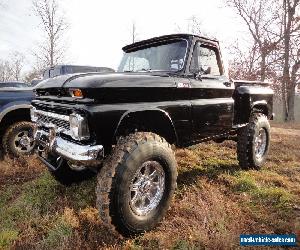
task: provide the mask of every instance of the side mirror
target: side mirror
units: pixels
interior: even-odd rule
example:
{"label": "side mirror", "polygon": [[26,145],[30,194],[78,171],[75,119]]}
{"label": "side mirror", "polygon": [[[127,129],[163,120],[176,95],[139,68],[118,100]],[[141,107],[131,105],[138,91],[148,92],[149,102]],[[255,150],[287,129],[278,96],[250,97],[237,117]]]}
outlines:
{"label": "side mirror", "polygon": [[201,80],[203,75],[211,74],[211,67],[206,65],[202,65],[204,66],[201,66],[201,70],[198,70],[200,71],[196,73],[195,76],[196,79]]}

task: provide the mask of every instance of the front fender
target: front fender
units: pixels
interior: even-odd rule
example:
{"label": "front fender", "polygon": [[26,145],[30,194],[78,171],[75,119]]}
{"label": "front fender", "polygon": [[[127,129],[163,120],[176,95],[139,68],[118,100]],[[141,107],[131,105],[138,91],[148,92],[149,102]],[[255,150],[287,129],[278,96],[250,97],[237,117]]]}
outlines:
{"label": "front fender", "polygon": [[162,122],[167,122],[169,125],[172,131],[171,132],[173,135],[177,144],[178,140],[178,138],[176,130],[173,122],[169,114],[164,110],[157,108],[152,108],[150,109],[141,109],[129,110],[124,113],[121,117],[116,128],[114,132],[114,137],[115,139],[118,134],[118,132],[123,124],[124,124],[126,120],[131,118],[134,117],[144,117],[148,114],[150,113],[154,114],[155,112],[156,116],[158,113],[159,115],[163,120],[157,121],[157,130],[159,130]]}

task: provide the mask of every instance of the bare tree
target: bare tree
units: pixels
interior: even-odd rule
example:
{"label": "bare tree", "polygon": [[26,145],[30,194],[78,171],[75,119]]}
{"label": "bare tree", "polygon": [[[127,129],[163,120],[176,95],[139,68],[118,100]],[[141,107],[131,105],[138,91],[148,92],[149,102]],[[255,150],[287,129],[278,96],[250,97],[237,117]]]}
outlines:
{"label": "bare tree", "polygon": [[0,81],[5,81],[3,82],[10,81],[20,81],[21,79],[21,72],[23,68],[24,58],[24,57],[21,53],[17,52],[14,52],[9,55],[10,60],[0,60]]}
{"label": "bare tree", "polygon": [[192,17],[187,18],[185,23],[184,25],[180,25],[176,23],[175,24],[175,31],[180,33],[183,32],[198,35],[207,35],[205,34],[204,34],[202,20],[196,16],[194,15],[190,16]]}
{"label": "bare tree", "polygon": [[268,57],[273,51],[277,49],[279,45],[282,40],[282,36],[279,35],[280,31],[280,25],[277,25],[280,20],[280,12],[278,8],[278,0],[226,0],[227,4],[231,7],[236,10],[237,14],[242,18],[246,25],[251,35],[258,50],[260,58],[260,78],[263,82],[266,77],[266,73],[268,65]]}
{"label": "bare tree", "polygon": [[42,27],[43,32],[45,37],[45,41],[39,45],[39,49],[38,52],[34,53],[36,57],[40,64],[44,67],[54,66],[60,62],[64,59],[65,53],[66,48],[63,39],[66,30],[68,26],[65,19],[61,9],[56,0],[33,0],[34,9],[36,16],[40,19]]}
{"label": "bare tree", "polygon": [[[283,102],[283,109],[285,121],[290,121],[294,120],[294,106],[295,88],[299,80],[300,60],[299,62],[300,32],[300,16],[296,14],[299,9],[300,0],[226,0],[227,4],[235,9],[237,13],[244,21],[248,28],[249,32],[253,39],[253,48],[257,49],[260,62],[259,69],[260,80],[271,79],[274,83],[274,87],[281,95]],[[253,59],[248,53],[246,60],[250,66]],[[255,69],[253,73],[258,74]]]}
{"label": "bare tree", "polygon": [[256,43],[250,44],[248,48],[246,48],[243,50],[241,49],[240,42],[237,40],[232,44],[227,47],[227,50],[229,54],[230,58],[229,63],[229,74],[230,78],[234,79],[257,80],[258,77],[260,73],[260,65],[259,61],[260,59],[259,54],[258,47]]}
{"label": "bare tree", "polygon": [[24,78],[26,82],[30,83],[33,81],[31,80],[42,79],[43,70],[42,70],[38,68],[32,68],[34,69],[30,69],[32,70],[28,72],[27,73]]}
{"label": "bare tree", "polygon": [[[138,36],[137,29],[135,21],[132,22],[131,31],[131,42],[134,43],[138,41],[137,38]],[[133,70],[135,67],[135,62],[134,57],[130,57],[129,60],[129,68]]]}
{"label": "bare tree", "polygon": [[133,43],[137,41],[137,36],[138,36],[136,24],[133,20],[132,25],[131,31],[132,43]]}
{"label": "bare tree", "polygon": [[202,20],[201,20],[194,15],[189,18],[188,17],[187,24],[187,29],[188,33],[199,35],[204,35]]}
{"label": "bare tree", "polygon": [[11,67],[12,73],[14,80],[18,81],[21,80],[21,72],[23,68],[24,60],[24,55],[18,52],[14,52],[11,57],[10,63]]}
{"label": "bare tree", "polygon": [[[283,77],[282,91],[283,99],[283,109],[285,121],[294,121],[294,106],[295,90],[298,79],[297,78],[297,73],[300,69],[300,30],[300,15],[296,17],[296,10],[300,4],[300,0],[283,0],[283,7],[284,13],[282,25],[283,27],[283,37],[284,41],[283,45],[284,51]],[[296,40],[296,46],[292,46]],[[296,33],[296,35],[293,34]]]}
{"label": "bare tree", "polygon": [[4,82],[9,81],[13,80],[12,79],[12,73],[10,65],[8,61],[0,61],[0,81]]}

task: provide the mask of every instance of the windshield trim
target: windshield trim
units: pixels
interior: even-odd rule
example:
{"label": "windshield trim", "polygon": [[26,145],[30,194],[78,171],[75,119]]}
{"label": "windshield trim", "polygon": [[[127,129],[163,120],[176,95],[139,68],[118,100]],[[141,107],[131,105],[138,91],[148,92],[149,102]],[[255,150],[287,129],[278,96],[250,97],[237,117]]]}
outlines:
{"label": "windshield trim", "polygon": [[[185,70],[187,57],[189,50],[189,40],[185,38],[173,38],[175,39],[170,39],[162,41],[150,43],[144,46],[140,47],[139,46],[136,50],[132,50],[127,52],[126,51],[123,53],[123,57],[126,53],[130,53],[145,49],[151,48],[152,47],[156,47],[162,45],[170,44],[173,43],[181,41],[185,41],[186,43],[186,47],[185,54],[183,59],[184,63],[182,68],[179,70],[149,70],[149,72],[168,72],[177,73]],[[124,70],[120,71],[119,72],[119,68],[122,62],[122,59],[121,62],[118,68],[117,72],[122,73],[126,72]],[[146,72],[148,71],[133,71],[129,73],[135,73]],[[156,44],[157,46],[155,46]],[[127,72],[129,72],[128,70]]]}

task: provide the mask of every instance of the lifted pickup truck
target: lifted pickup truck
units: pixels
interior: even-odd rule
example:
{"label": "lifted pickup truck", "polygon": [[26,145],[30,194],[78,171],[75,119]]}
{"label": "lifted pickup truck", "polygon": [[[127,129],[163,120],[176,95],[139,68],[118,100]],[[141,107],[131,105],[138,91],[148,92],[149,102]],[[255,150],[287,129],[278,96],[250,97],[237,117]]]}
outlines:
{"label": "lifted pickup truck", "polygon": [[118,231],[126,235],[141,233],[155,227],[167,211],[176,188],[177,166],[175,156],[170,144],[181,147],[212,139],[220,141],[230,138],[237,138],[237,154],[241,168],[252,168],[259,169],[265,161],[270,141],[270,126],[268,120],[272,118],[273,91],[265,83],[244,81],[234,82],[225,77],[218,41],[194,35],[180,34],[163,36],[139,42],[123,47],[124,54],[117,73],[91,73],[62,76],[42,82],[36,90],[36,97],[33,102],[32,121],[36,123],[35,136],[40,158],[47,166],[55,178],[66,185],[78,180],[90,171],[98,171],[98,181],[96,190],[97,204],[102,220],[109,225],[113,225]]}

